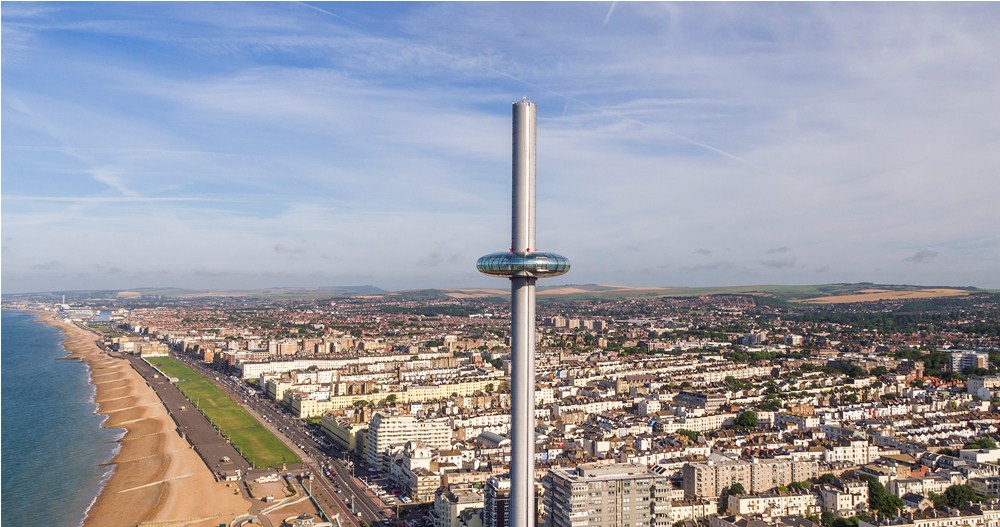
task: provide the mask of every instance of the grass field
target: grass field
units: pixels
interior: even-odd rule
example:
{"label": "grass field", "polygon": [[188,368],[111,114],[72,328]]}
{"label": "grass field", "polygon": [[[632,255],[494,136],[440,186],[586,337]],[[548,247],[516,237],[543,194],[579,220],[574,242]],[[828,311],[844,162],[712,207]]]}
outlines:
{"label": "grass field", "polygon": [[171,357],[149,357],[147,360],[167,375],[178,379],[177,386],[215,425],[221,432],[244,456],[254,467],[280,467],[285,463],[297,463],[301,460],[258,421],[207,378]]}

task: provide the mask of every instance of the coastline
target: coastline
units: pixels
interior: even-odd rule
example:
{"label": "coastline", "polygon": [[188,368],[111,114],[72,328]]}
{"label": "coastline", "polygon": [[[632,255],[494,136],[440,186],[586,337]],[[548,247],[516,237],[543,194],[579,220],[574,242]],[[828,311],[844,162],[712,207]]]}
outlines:
{"label": "coastline", "polygon": [[112,469],[97,497],[91,505],[82,523],[84,527],[118,527],[149,522],[166,522],[179,526],[215,526],[248,512],[251,503],[233,492],[233,488],[216,481],[212,473],[188,443],[175,432],[175,424],[155,393],[127,361],[110,357],[95,344],[96,335],[71,323],[64,322],[50,312],[35,312],[39,321],[58,328],[64,335],[62,345],[70,357],[78,359],[87,365],[98,413],[106,416],[102,427],[122,429],[117,451],[108,463]]}

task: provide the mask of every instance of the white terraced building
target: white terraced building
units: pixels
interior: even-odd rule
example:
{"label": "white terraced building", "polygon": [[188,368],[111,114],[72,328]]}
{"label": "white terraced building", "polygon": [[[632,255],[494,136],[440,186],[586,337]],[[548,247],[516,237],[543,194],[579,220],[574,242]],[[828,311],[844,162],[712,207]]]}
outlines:
{"label": "white terraced building", "polygon": [[393,415],[377,412],[372,417],[367,432],[368,448],[367,453],[368,463],[380,470],[384,470],[387,466],[385,459],[385,454],[395,447],[401,447],[409,441],[418,441],[434,449],[446,448],[451,446],[452,438],[452,432],[447,422],[443,421],[419,420],[413,415],[408,414],[400,415]]}

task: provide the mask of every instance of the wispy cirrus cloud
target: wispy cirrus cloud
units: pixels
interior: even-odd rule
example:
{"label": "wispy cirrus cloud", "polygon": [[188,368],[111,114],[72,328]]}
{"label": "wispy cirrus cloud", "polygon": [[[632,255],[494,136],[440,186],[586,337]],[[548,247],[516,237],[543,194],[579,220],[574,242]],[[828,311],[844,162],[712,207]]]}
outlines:
{"label": "wispy cirrus cloud", "polygon": [[[569,281],[673,284],[813,281],[819,268],[827,279],[1000,285],[989,263],[1000,257],[994,196],[999,195],[1000,80],[1000,10],[990,4],[525,4],[516,16],[505,4],[438,3],[397,6],[350,4],[18,4],[4,5],[3,194],[4,254],[4,291],[73,274],[43,267],[71,248],[80,266],[107,263],[85,243],[101,231],[138,242],[118,266],[136,281],[181,280],[193,264],[161,253],[166,244],[178,255],[212,253],[215,239],[230,239],[237,248],[228,270],[248,281],[383,277],[379,285],[480,285],[483,279],[456,254],[481,254],[506,247],[509,218],[509,103],[525,95],[539,103],[539,242],[573,259]],[[421,257],[404,272],[383,263],[401,252]],[[143,237],[157,231],[159,244]]]}

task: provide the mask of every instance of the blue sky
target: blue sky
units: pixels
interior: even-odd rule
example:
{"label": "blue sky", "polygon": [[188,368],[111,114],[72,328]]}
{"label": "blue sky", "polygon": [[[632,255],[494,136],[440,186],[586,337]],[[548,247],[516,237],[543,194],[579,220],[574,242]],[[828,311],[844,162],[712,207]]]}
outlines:
{"label": "blue sky", "polygon": [[574,270],[553,282],[680,286],[862,281],[1000,287],[1000,5],[993,3],[76,3],[4,3],[2,13],[2,282],[3,292],[173,286],[211,289],[368,284],[391,288],[506,286],[473,270],[476,257],[510,246],[510,102],[526,97],[538,103],[538,248],[569,256]]}

